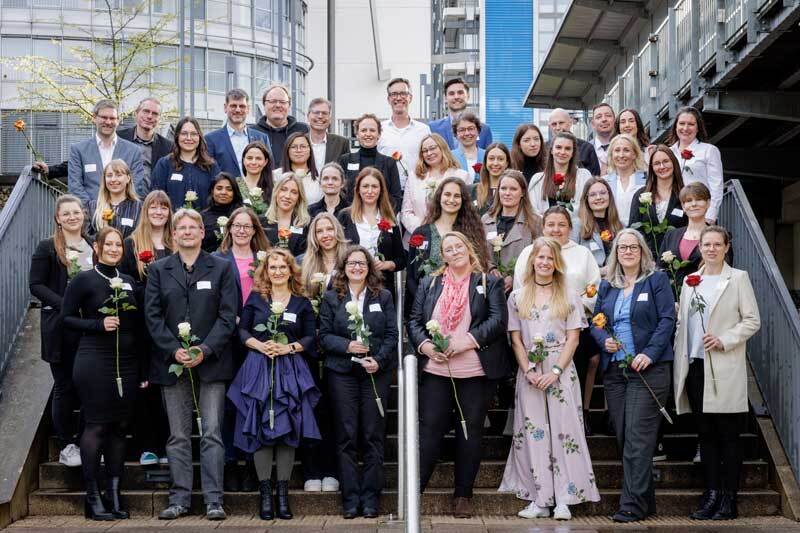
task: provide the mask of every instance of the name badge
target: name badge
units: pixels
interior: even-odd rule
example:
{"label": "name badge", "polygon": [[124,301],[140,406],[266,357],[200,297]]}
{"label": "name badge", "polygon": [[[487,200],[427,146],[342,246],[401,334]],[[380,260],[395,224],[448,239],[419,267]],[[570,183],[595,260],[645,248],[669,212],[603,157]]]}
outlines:
{"label": "name badge", "polygon": [[130,284],[128,283],[123,283],[122,286],[123,290],[132,290],[132,288]]}
{"label": "name badge", "polygon": [[85,258],[85,262],[90,266],[92,266],[93,265],[92,258],[93,257],[89,256]]}
{"label": "name badge", "polygon": [[122,218],[121,221],[121,225],[124,226],[133,227],[133,219],[127,218]]}
{"label": "name badge", "polygon": [[589,249],[592,250],[599,250],[600,248],[600,247],[596,242],[592,241],[589,244]]}
{"label": "name badge", "polygon": [[484,288],[482,284],[480,284],[476,286],[476,289],[477,293],[484,295]]}
{"label": "name badge", "polygon": [[678,217],[682,217],[685,215],[684,214],[683,210],[679,208],[676,208],[672,210],[671,214],[674,216]]}
{"label": "name badge", "polygon": [[84,171],[87,172],[96,172],[96,164],[86,164],[84,167]]}
{"label": "name badge", "polygon": [[374,304],[370,304],[369,309],[370,312],[383,312],[379,303],[372,303]]}
{"label": "name badge", "polygon": [[299,234],[302,235],[303,231],[303,229],[304,228],[291,226],[290,229],[291,233],[295,234]]}
{"label": "name badge", "polygon": [[423,241],[421,245],[419,247],[420,250],[426,250],[428,247],[429,241]]}
{"label": "name badge", "polygon": [[296,323],[296,313],[284,312],[283,316],[284,320],[288,321],[289,322]]}
{"label": "name badge", "polygon": [[491,240],[497,237],[497,231],[487,232],[487,240]]}
{"label": "name badge", "polygon": [[199,290],[206,289],[211,289],[211,282],[209,281],[198,281],[196,284],[196,288]]}
{"label": "name badge", "polygon": [[182,181],[183,179],[183,178],[182,174],[174,173],[173,173],[170,178],[171,181]]}
{"label": "name badge", "polygon": [[348,163],[347,168],[347,170],[359,170],[359,163]]}
{"label": "name badge", "polygon": [[637,299],[638,302],[644,302],[648,301],[649,297],[648,298],[648,293],[640,293]]}

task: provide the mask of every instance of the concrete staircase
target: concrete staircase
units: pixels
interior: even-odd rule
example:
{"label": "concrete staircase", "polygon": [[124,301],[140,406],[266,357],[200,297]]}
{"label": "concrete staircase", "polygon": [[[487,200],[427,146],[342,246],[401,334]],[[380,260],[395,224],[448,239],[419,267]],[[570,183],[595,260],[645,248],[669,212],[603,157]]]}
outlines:
{"label": "concrete staircase", "polygon": [[[700,466],[692,463],[697,441],[689,417],[677,417],[673,414],[676,425],[668,427],[664,440],[670,460],[654,464],[658,513],[663,516],[686,516],[694,509],[702,490],[702,475]],[[473,505],[477,515],[514,515],[526,504],[510,494],[497,492],[510,446],[510,438],[500,435],[507,415],[504,409],[492,409],[489,414],[491,425],[483,439],[484,458],[476,481]],[[745,458],[739,496],[739,514],[744,517],[781,514],[781,496],[773,487],[773,467],[754,418],[750,417],[743,439]],[[29,497],[29,515],[82,515],[83,497],[80,468],[66,468],[57,462],[58,451],[52,439],[49,444],[49,460],[39,465],[39,486]],[[617,509],[622,479],[622,466],[617,455],[615,439],[604,434],[587,438],[602,501],[572,507],[575,516],[609,516]],[[123,483],[124,493],[134,516],[155,516],[167,504],[168,468],[161,466],[140,466],[134,450],[130,450]],[[422,502],[422,510],[425,515],[450,514],[453,473],[452,452],[454,434],[446,436],[443,461],[439,464]],[[304,493],[301,469],[298,462],[291,481],[292,505],[295,515],[334,515],[340,513],[340,497],[338,493]],[[397,497],[397,423],[396,396],[393,392],[387,413],[389,430],[386,449],[386,487],[381,502],[381,513],[395,512]],[[225,492],[225,506],[230,514],[251,516],[257,513],[257,492]],[[226,468],[226,478],[234,475],[235,486],[257,486],[252,466],[241,463]],[[603,420],[602,386],[596,386],[590,417],[594,428],[600,428]],[[202,496],[199,490],[199,465],[195,463],[195,491],[192,502],[193,512],[202,513]],[[197,455],[198,436],[193,437],[195,459]]]}

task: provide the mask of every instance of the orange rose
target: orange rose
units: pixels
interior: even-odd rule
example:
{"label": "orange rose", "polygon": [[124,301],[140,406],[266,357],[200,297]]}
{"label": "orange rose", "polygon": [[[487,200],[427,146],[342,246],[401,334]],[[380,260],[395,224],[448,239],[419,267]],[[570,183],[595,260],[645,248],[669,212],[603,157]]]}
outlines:
{"label": "orange rose", "polygon": [[109,222],[113,219],[114,213],[112,209],[110,208],[104,208],[102,212],[102,219],[105,221]]}
{"label": "orange rose", "polygon": [[392,153],[392,159],[396,161],[400,161],[402,158],[402,153],[398,151],[396,151]]}
{"label": "orange rose", "polygon": [[16,130],[21,132],[25,130],[26,125],[24,120],[20,119],[14,122],[14,126]]}
{"label": "orange rose", "polygon": [[591,298],[595,297],[597,293],[597,289],[596,285],[592,284],[588,284],[585,290],[585,293],[587,297]]}
{"label": "orange rose", "polygon": [[597,313],[592,319],[592,324],[598,328],[603,329],[607,326],[607,320],[606,316],[602,313]]}
{"label": "orange rose", "polygon": [[600,237],[603,242],[609,242],[613,239],[613,235],[608,229],[604,230],[600,233]]}
{"label": "orange rose", "polygon": [[279,239],[281,239],[288,240],[291,236],[291,230],[287,228],[279,228],[278,231],[278,235]]}

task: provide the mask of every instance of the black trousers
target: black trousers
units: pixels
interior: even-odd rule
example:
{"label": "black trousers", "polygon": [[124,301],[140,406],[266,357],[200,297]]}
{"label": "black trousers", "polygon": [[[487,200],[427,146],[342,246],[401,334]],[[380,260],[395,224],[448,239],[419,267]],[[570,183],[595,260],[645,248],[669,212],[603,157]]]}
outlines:
{"label": "black trousers", "polygon": [[[336,477],[335,439],[333,429],[333,412],[331,398],[327,388],[327,376],[332,371],[322,368],[323,360],[308,359],[307,362],[312,373],[314,380],[322,395],[314,410],[314,413],[322,439],[302,444],[299,451],[303,470],[304,481],[315,479],[320,480],[326,477]],[[384,409],[388,407],[388,398],[383,398]]]}
{"label": "black trousers", "polygon": [[[384,486],[384,445],[386,429],[386,419],[380,415],[375,399],[375,393],[369,375],[360,366],[347,373],[329,372],[327,377],[329,398],[333,408],[334,428],[338,459],[340,488],[342,495],[343,509],[369,508],[378,509],[379,497]],[[388,402],[392,373],[380,371],[373,375],[376,389],[386,411]],[[363,467],[359,469],[358,460],[359,451],[361,452]]]}
{"label": "black trousers", "polygon": [[75,437],[76,429],[79,436],[82,431],[83,425],[82,416],[76,424],[75,410],[80,407],[80,400],[72,379],[74,358],[75,354],[62,353],[62,360],[57,363],[49,363],[54,382],[51,404],[51,414],[54,432],[61,449],[68,444],[77,442]]}
{"label": "black trousers", "polygon": [[742,453],[740,434],[744,426],[746,413],[703,413],[704,376],[704,361],[692,358],[686,382],[688,399],[697,424],[702,462],[706,481],[706,488],[719,490],[738,491],[742,462]]}
{"label": "black trousers", "polygon": [[[484,420],[497,385],[497,381],[482,377],[454,379],[459,399],[467,425],[468,439],[465,441],[460,422],[456,422],[456,427],[454,497],[472,497],[473,487],[482,457],[482,441]],[[453,416],[460,420],[454,398],[453,387],[449,378],[428,373],[423,370],[421,374],[421,382],[419,396],[420,422],[420,474],[421,490],[424,491],[440,458],[442,441],[445,434],[453,425]]]}
{"label": "black trousers", "polygon": [[[595,340],[591,335],[590,328],[585,328],[580,331],[579,340],[579,344],[575,352],[573,359],[578,376],[580,385],[581,396],[582,400],[586,384],[587,373],[589,362],[592,356],[599,355],[600,351]],[[588,410],[590,405],[583,405],[583,410]]]}
{"label": "black trousers", "polygon": [[166,443],[169,436],[169,426],[161,392],[161,386],[151,383],[147,388],[138,390],[136,410],[134,414],[134,428],[135,450],[139,454],[145,451],[151,451],[161,458],[166,457]]}

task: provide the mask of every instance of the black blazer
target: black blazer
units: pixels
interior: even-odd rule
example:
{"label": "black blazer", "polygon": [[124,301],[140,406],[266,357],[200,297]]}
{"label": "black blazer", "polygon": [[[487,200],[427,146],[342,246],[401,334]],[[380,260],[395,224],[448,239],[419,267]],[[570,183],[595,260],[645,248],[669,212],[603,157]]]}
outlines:
{"label": "black blazer", "polygon": [[[336,290],[328,290],[324,295],[320,310],[319,320],[320,324],[319,333],[321,346],[325,354],[325,366],[331,370],[341,373],[350,373],[357,365],[350,360],[351,355],[347,351],[349,343],[356,338],[348,328],[350,323],[345,306],[351,299],[349,289],[341,299]],[[384,288],[376,295],[367,289],[362,315],[371,332],[370,341],[370,355],[378,362],[381,373],[394,368],[397,364],[397,351],[398,331],[396,323],[396,313],[391,294]]]}
{"label": "black blazer", "polygon": [[[671,251],[677,259],[681,259],[679,248],[680,243],[686,232],[687,226],[668,230],[665,234],[661,247],[659,248],[661,255],[666,251]],[[695,272],[700,268],[702,261],[702,257],[698,246],[695,246],[688,259],[690,263],[685,267],[677,270],[676,275],[676,282],[678,287],[682,286],[684,277]],[[726,262],[731,265],[733,260],[732,246],[726,256]],[[661,270],[666,270],[666,265],[662,262],[659,256],[655,261]]]}
{"label": "black blazer", "polygon": [[[171,153],[174,143],[157,132],[154,136],[152,145],[151,170],[155,167],[156,162],[163,157]],[[121,128],[117,130],[117,135],[121,138],[135,143],[134,138],[136,126],[130,126],[132,127]]]}
{"label": "black blazer", "polygon": [[336,134],[328,133],[326,142],[325,163],[334,162],[338,162],[340,158],[350,152],[350,143],[348,139],[342,136]]}
{"label": "black blazer", "polygon": [[[498,379],[512,373],[512,358],[506,337],[508,318],[507,306],[505,298],[503,279],[490,275],[486,275],[486,288],[483,287],[483,275],[479,273],[472,273],[469,287],[471,321],[469,332],[480,346],[477,351],[484,372],[489,379]],[[408,326],[409,339],[416,351],[423,342],[430,339],[425,325],[432,317],[434,308],[442,292],[442,276],[425,276],[421,281],[416,293]],[[421,355],[419,358],[420,372],[428,362],[427,356]]]}
{"label": "black blazer", "polygon": [[[677,194],[673,192],[668,202],[666,218],[671,228],[678,228],[687,226],[688,222],[688,218],[683,211],[680,201]],[[644,186],[634,193],[629,218],[629,227],[633,227],[635,224],[648,221],[647,215],[640,213],[639,209],[642,207],[639,201],[639,195],[646,191]],[[650,250],[657,262],[660,262],[660,257],[656,257],[656,247],[659,254],[663,253],[663,243],[666,233],[654,235],[648,235],[642,230],[640,230],[648,244]],[[658,224],[658,219],[655,204],[652,204],[649,209],[650,220],[654,224]]]}
{"label": "black blazer", "polygon": [[[201,251],[188,278],[178,252],[149,266],[145,298],[145,318],[147,327],[156,345],[151,362],[150,382],[162,385],[174,385],[177,380],[176,375],[168,373],[168,366],[175,362],[174,354],[181,346],[177,327],[179,323],[189,321],[192,327],[192,334],[198,337],[204,352],[204,361],[194,369],[203,382],[227,381],[233,377],[234,369],[230,342],[236,327],[237,291],[233,273],[229,262]],[[199,288],[198,284],[203,285],[210,288]]]}
{"label": "black blazer", "polygon": [[594,176],[601,176],[601,167],[593,143],[581,139],[577,139],[579,160],[579,166],[586,169]]}
{"label": "black blazer", "polygon": [[[399,174],[396,161],[392,158],[378,152],[375,159],[374,167],[380,171],[384,177],[393,208],[396,214],[400,213],[403,196],[403,191],[400,184]],[[339,162],[345,172],[345,181],[344,190],[348,205],[352,203],[354,192],[355,178],[362,169],[360,161],[360,153],[356,151],[344,155],[340,158]],[[357,168],[352,167],[357,164]]]}
{"label": "black blazer", "polygon": [[408,265],[406,279],[406,286],[407,302],[412,303],[417,292],[417,289],[422,278],[426,275],[421,269],[425,262],[430,258],[431,250],[431,225],[427,224],[418,227],[412,234],[412,238],[417,235],[421,235],[424,240],[424,245],[420,247],[415,247],[409,246],[408,255]]}
{"label": "black blazer", "polygon": [[[327,211],[327,207],[325,203],[325,197],[316,202],[308,206],[309,214],[312,220],[319,214]],[[333,216],[337,217],[342,210],[350,206],[350,204],[342,194],[339,204],[334,208]]]}
{"label": "black blazer", "polygon": [[[307,243],[308,225],[302,227],[302,233],[298,233],[292,232],[288,241],[288,248],[292,255],[295,257],[305,253]],[[267,223],[265,218],[260,219],[265,233],[268,240],[272,246],[278,246],[279,241],[278,232],[278,223]]]}
{"label": "black blazer", "polygon": [[29,290],[42,304],[40,324],[41,344],[41,354],[44,361],[51,363],[59,363],[62,359],[62,354],[76,351],[80,338],[81,333],[64,327],[61,312],[62,301],[68,282],[67,268],[59,261],[52,238],[48,238],[39,242],[31,260],[29,279]]}

